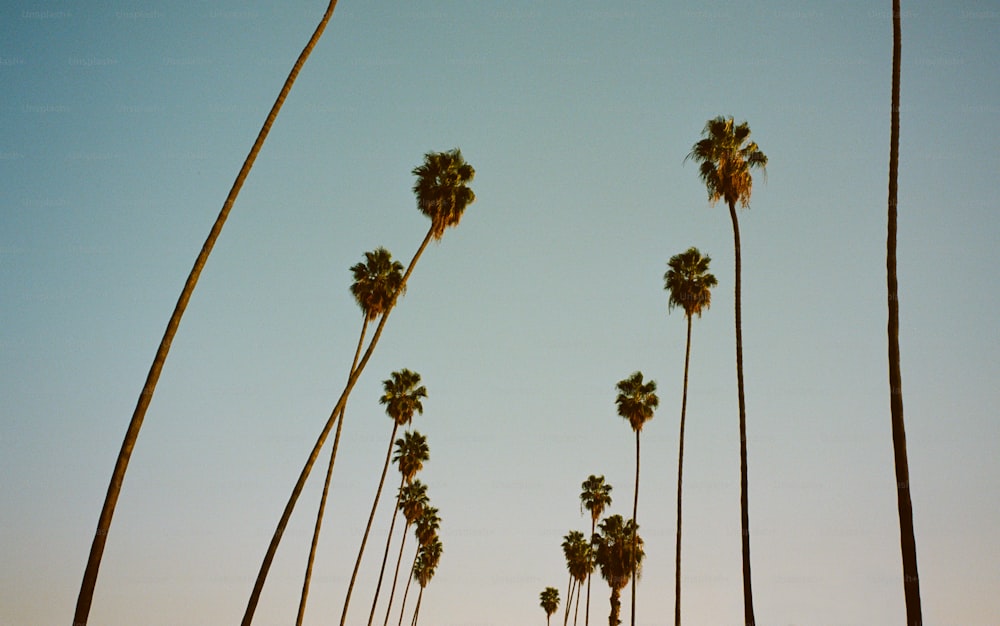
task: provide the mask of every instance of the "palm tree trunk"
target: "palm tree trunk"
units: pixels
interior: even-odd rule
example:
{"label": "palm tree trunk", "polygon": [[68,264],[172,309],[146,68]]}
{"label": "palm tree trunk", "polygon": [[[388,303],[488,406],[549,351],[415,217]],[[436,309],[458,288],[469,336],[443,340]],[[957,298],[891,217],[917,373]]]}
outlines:
{"label": "palm tree trunk", "polygon": [[[350,377],[346,386],[331,413],[312,450],[294,487],[273,534],[250,596],[241,625],[250,626],[271,564],[285,529],[306,481],[338,414],[346,404],[346,400],[372,355],[392,310],[390,309],[383,314],[370,343],[357,368]],[[433,231],[429,230],[407,268],[400,285],[401,294],[414,267],[431,239]]]}
{"label": "palm tree trunk", "polygon": [[418,599],[413,618],[411,626],[416,626],[418,621],[419,612],[422,600],[423,590],[424,592],[424,588],[421,584],[419,595],[418,593]]}
{"label": "palm tree trunk", "polygon": [[[390,463],[393,444],[398,426],[394,419],[392,433],[382,473],[376,494],[353,571],[343,608],[340,622],[341,626],[345,624],[349,604],[367,541],[371,528],[384,482]],[[388,536],[386,552],[388,552],[388,544],[391,540],[395,521],[398,510],[399,494],[397,499],[393,514]],[[404,481],[401,479],[400,489]]]}
{"label": "palm tree trunk", "polygon": [[[338,449],[346,405],[338,415],[338,424],[332,448],[330,460],[326,475],[309,554],[297,616],[296,625],[301,626],[304,616],[316,550],[317,546],[334,465]],[[363,314],[363,324],[359,341],[351,367],[351,374],[356,369],[358,360],[363,346],[364,339],[369,321],[367,314]]]}
{"label": "palm tree trunk", "polygon": [[410,576],[409,574],[403,598],[398,626],[402,626],[403,618],[404,618],[406,602],[408,595],[409,588],[413,578],[413,572],[419,552],[419,546],[418,550],[414,553],[414,557],[411,564],[411,568],[409,568]]}
{"label": "palm tree trunk", "polygon": [[[400,547],[392,585],[384,622],[384,626],[387,626],[391,610],[400,567],[409,528],[411,525],[408,520],[404,528],[404,532]],[[375,598],[373,602],[371,615],[369,619],[369,626],[371,626],[379,591],[380,584],[376,589]],[[381,575],[380,582],[381,584]]]}
{"label": "palm tree trunk", "polygon": [[566,598],[568,599],[564,608],[564,626],[568,626],[568,617],[570,612],[572,601],[573,577],[570,573],[569,579]]}
{"label": "palm tree trunk", "polygon": [[580,599],[582,584],[577,580],[576,589],[576,599],[574,613],[574,626],[578,625],[577,624]]}
{"label": "palm tree trunk", "polygon": [[620,617],[620,590],[612,586],[610,599],[611,609],[609,617],[609,626],[619,626],[620,622],[619,615]]}
{"label": "palm tree trunk", "polygon": [[750,545],[748,501],[747,451],[746,420],[742,350],[741,309],[741,254],[739,229],[734,200],[729,202],[729,207],[734,233],[735,265],[735,324],[737,373],[739,408],[740,447],[741,489],[742,567],[745,622],[746,626],[754,626],[755,622],[753,606],[751,580]]}
{"label": "palm tree trunk", "polygon": [[887,253],[888,319],[888,346],[891,418],[897,494],[897,505],[899,517],[906,614],[908,626],[921,626],[922,616],[912,506],[910,494],[902,392],[901,387],[901,368],[899,346],[899,310],[896,259],[897,200],[899,125],[901,45],[900,0],[893,0],[893,49],[891,124],[889,180]]}
{"label": "palm tree trunk", "polygon": [[227,219],[232,207],[297,76],[323,32],[336,6],[336,0],[332,0],[310,39],[293,66],[234,182],[215,222],[190,272],[170,318],[156,353],[126,432],[112,475],[99,519],[79,592],[73,622],[74,626],[86,626],[106,541],[127,468],[145,416],[178,326],[202,271]]}
{"label": "palm tree trunk", "polygon": [[682,485],[683,469],[684,439],[686,415],[686,406],[688,382],[692,321],[690,315],[687,315],[687,333],[682,400],[682,407],[680,423],[678,467],[677,500],[676,543],[675,548],[675,626],[681,626],[681,548],[682,526]]}
{"label": "palm tree trunk", "polygon": [[631,580],[631,626],[635,626],[636,598],[636,565],[635,561],[636,549],[637,515],[637,508],[639,488],[640,436],[640,431],[636,429],[636,470],[633,515],[632,558],[630,565],[632,569]]}
{"label": "palm tree trunk", "polygon": [[[586,615],[585,613],[585,625],[589,626],[589,611],[590,601],[591,583],[592,571],[588,573],[587,586]],[[593,548],[593,536],[595,532],[596,524],[596,519],[592,515],[591,545]]]}

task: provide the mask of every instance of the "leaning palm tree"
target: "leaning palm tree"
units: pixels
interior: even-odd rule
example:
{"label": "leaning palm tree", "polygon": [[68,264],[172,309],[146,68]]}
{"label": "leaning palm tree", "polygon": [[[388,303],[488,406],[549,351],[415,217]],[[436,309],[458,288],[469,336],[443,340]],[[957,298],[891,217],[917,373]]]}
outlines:
{"label": "leaning palm tree", "polygon": [[443,551],[443,547],[439,538],[435,537],[427,546],[422,547],[418,554],[414,569],[413,574],[419,584],[420,588],[412,622],[412,626],[416,626],[418,622],[419,611],[421,606],[423,593],[435,573]]}
{"label": "leaning palm tree", "polygon": [[[465,162],[459,149],[443,153],[427,153],[424,158],[425,164],[412,170],[418,181],[413,188],[417,198],[418,209],[431,219],[431,227],[406,269],[399,288],[403,290],[416,264],[431,239],[439,240],[447,227],[457,225],[467,206],[475,201],[475,195],[467,185],[474,178],[475,170]],[[374,352],[392,309],[381,317],[365,352],[342,392],[312,449],[295,484],[272,536],[254,584],[241,625],[250,626],[268,573],[295,506],[337,416],[345,404],[347,398]]]}
{"label": "leaning palm tree", "polygon": [[611,588],[610,603],[609,626],[618,626],[621,622],[619,618],[620,612],[620,592],[629,582],[630,578],[634,579],[641,570],[641,565],[644,558],[643,540],[637,533],[638,528],[633,520],[625,520],[619,515],[614,515],[603,520],[600,525],[600,533],[593,536],[596,564],[600,569],[601,575]]}
{"label": "leaning palm tree", "polygon": [[409,589],[413,578],[413,574],[420,551],[437,539],[441,521],[436,507],[425,506],[420,516],[415,522],[415,534],[418,544],[413,560],[409,569],[410,574],[407,579],[407,583],[401,605],[398,626],[402,626]]}
{"label": "leaning palm tree", "polygon": [[[350,268],[354,278],[350,290],[363,313],[363,321],[359,340],[351,367],[351,374],[355,370],[363,345],[367,329],[370,323],[386,313],[395,303],[401,293],[402,275],[403,265],[392,259],[391,253],[381,246],[373,251],[365,253],[365,262],[356,264]],[[343,425],[345,405],[337,416],[338,422],[319,506],[300,599],[296,624],[302,626],[316,550]]]}
{"label": "leaning palm tree", "polygon": [[[637,519],[637,508],[639,488],[640,464],[640,433],[645,422],[652,419],[654,411],[658,404],[659,400],[656,394],[656,382],[651,380],[644,384],[642,372],[636,371],[630,377],[619,382],[616,387],[618,393],[616,400],[618,414],[629,422],[636,436],[636,468],[633,511],[633,521]],[[631,613],[631,624],[635,626],[635,602],[636,592],[635,577],[633,572],[631,595],[632,608]]]}
{"label": "leaning palm tree", "polygon": [[893,45],[888,205],[887,266],[888,317],[888,350],[891,423],[897,493],[897,505],[900,528],[901,552],[904,580],[904,594],[908,626],[919,626],[922,622],[922,617],[916,547],[909,479],[901,382],[901,367],[899,345],[899,306],[896,262],[897,198],[899,136],[901,29],[900,1],[893,0]]}
{"label": "leaning palm tree", "polygon": [[[422,399],[427,396],[426,388],[420,384],[420,374],[407,369],[391,373],[391,378],[383,381],[384,393],[378,402],[386,406],[386,413],[392,420],[392,433],[376,494],[361,543],[344,604],[341,619],[341,626],[345,622],[350,600],[363,555],[392,455],[393,446],[396,442],[402,449],[404,441],[395,442],[395,436],[399,427],[410,423],[416,413],[422,413]],[[404,473],[402,483],[407,479]]]}
{"label": "leaning palm tree", "polygon": [[703,311],[709,309],[711,302],[711,289],[717,285],[717,279],[708,271],[711,257],[703,256],[697,248],[692,247],[683,253],[671,257],[668,263],[669,268],[664,276],[665,288],[669,293],[668,311],[680,306],[684,311],[687,323],[687,331],[679,442],[677,496],[677,511],[675,561],[675,626],[680,626],[681,582],[682,489],[684,442],[689,364],[691,341],[692,318],[695,314],[700,318]]}
{"label": "leaning palm tree", "polygon": [[547,620],[547,625],[550,624],[551,615],[557,610],[559,603],[559,593],[557,588],[553,587],[547,587],[540,593],[540,606],[545,611]]}
{"label": "leaning palm tree", "polygon": [[[406,541],[407,534],[410,528],[423,514],[425,509],[429,506],[425,488],[422,493],[415,496],[405,489],[401,491],[396,506],[397,510],[404,514],[405,524],[394,574],[384,624],[388,625],[388,620],[391,609]],[[373,619],[386,562],[388,556],[389,542],[387,542],[386,551],[383,560],[382,568],[373,601],[371,613],[369,619],[369,626],[371,625]],[[426,453],[422,460],[427,460]],[[422,447],[426,451],[426,444]],[[399,466],[403,467],[402,461]]]}
{"label": "leaning palm tree", "polygon": [[741,309],[741,248],[736,203],[748,208],[752,190],[752,169],[766,170],[767,158],[750,138],[751,131],[746,121],[736,125],[733,119],[720,116],[708,121],[703,130],[703,139],[694,144],[686,159],[693,159],[699,163],[699,174],[707,189],[709,200],[713,204],[721,199],[728,205],[734,234],[735,266],[735,313],[736,357],[739,411],[741,466],[741,511],[744,607],[745,623],[749,626],[755,624],[752,597],[750,562],[746,429],[746,418],[742,350]]}
{"label": "leaning palm tree", "polygon": [[73,622],[75,626],[86,626],[107,538],[130,458],[163,367],[181,320],[202,271],[244,183],[269,133],[272,126],[298,75],[324,31],[334,11],[338,0],[331,0],[313,33],[292,67],[251,148],[195,261],[181,292],[157,350],[124,437],[111,478],[97,526],[78,595]]}
{"label": "leaning palm tree", "polygon": [[[582,483],[580,496],[581,504],[581,514],[584,507],[590,512],[591,520],[591,538],[595,533],[596,525],[606,507],[610,505],[612,501],[611,495],[612,486],[606,483],[604,476],[591,475]],[[589,626],[590,591],[591,574],[587,576],[587,592],[585,624]]]}

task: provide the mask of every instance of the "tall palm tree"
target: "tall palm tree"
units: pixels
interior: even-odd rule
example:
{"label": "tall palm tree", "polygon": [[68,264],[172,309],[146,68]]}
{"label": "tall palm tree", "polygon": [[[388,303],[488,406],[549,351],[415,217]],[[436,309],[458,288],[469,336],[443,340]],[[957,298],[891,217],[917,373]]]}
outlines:
{"label": "tall palm tree", "polygon": [[434,507],[425,506],[422,513],[415,523],[415,534],[418,544],[413,560],[409,569],[410,574],[407,579],[407,584],[405,589],[400,611],[399,626],[402,626],[408,592],[413,578],[412,574],[416,565],[416,560],[420,553],[420,550],[431,544],[437,538],[437,534],[440,527],[441,520],[438,514],[438,509]]}
{"label": "tall palm tree", "polygon": [[[388,624],[388,620],[391,609],[403,553],[405,547],[407,534],[410,528],[423,514],[425,510],[429,505],[425,490],[422,497],[415,497],[404,489],[397,502],[397,510],[404,514],[405,524],[394,574],[384,624]],[[372,622],[380,588],[385,565],[388,556],[389,542],[387,542],[386,552],[384,557],[378,585],[375,592],[369,622],[369,626]]]}
{"label": "tall palm tree", "polygon": [[692,159],[699,163],[699,174],[707,189],[709,201],[713,204],[722,198],[728,205],[734,234],[735,266],[735,315],[736,355],[740,432],[741,466],[741,509],[744,609],[746,626],[753,626],[755,622],[753,609],[750,564],[746,429],[746,418],[742,350],[741,309],[741,248],[736,203],[748,208],[752,190],[752,169],[766,171],[767,157],[750,138],[751,131],[746,121],[736,125],[733,119],[720,116],[707,122],[703,130],[703,138],[695,143],[685,160]]}
{"label": "tall palm tree", "polygon": [[[603,475],[599,476],[591,475],[582,483],[580,496],[581,504],[581,514],[584,507],[590,512],[591,520],[591,538],[595,533],[596,525],[606,507],[612,503],[612,486],[606,483]],[[587,594],[585,624],[589,626],[589,611],[590,605],[591,575],[588,573],[587,584]]]}
{"label": "tall palm tree", "polygon": [[107,538],[128,465],[149,405],[173,340],[197,282],[242,187],[269,133],[272,126],[298,75],[324,31],[334,11],[338,0],[331,0],[313,33],[292,67],[255,140],[189,273],[160,342],[128,426],[114,467],[100,515],[79,592],[73,620],[74,626],[86,626]]}
{"label": "tall palm tree", "polygon": [[[659,400],[656,394],[656,382],[651,380],[644,384],[642,372],[636,371],[630,377],[619,382],[616,387],[618,393],[616,400],[618,414],[629,422],[636,436],[636,468],[633,513],[633,521],[637,519],[637,508],[639,488],[640,464],[640,433],[645,422],[653,418],[654,409],[658,406]],[[635,576],[633,572],[631,595],[632,606],[631,615],[631,624],[635,626],[635,601],[636,593]],[[638,528],[633,524],[633,529]]]}
{"label": "tall palm tree", "polygon": [[[414,186],[418,209],[431,219],[431,227],[407,267],[399,287],[403,290],[417,262],[431,239],[440,239],[446,227],[457,225],[467,206],[475,201],[475,195],[467,185],[474,178],[475,172],[471,165],[466,163],[458,149],[443,153],[427,153],[424,158],[425,164],[412,170],[418,181]],[[350,377],[312,449],[294,486],[273,533],[260,568],[243,617],[242,626],[250,626],[269,570],[295,506],[337,416],[345,404],[347,398],[374,352],[392,310],[390,308],[380,319],[372,338],[354,373]]]}
{"label": "tall palm tree", "polygon": [[904,593],[908,626],[919,626],[922,622],[922,613],[908,466],[903,405],[899,340],[899,305],[896,260],[897,218],[897,191],[898,169],[901,47],[901,20],[899,0],[893,0],[893,45],[888,205],[887,266],[888,315],[888,350],[891,422],[897,493],[897,504],[900,529],[901,551],[904,579]]}
{"label": "tall palm tree", "polygon": [[559,603],[559,593],[557,588],[553,587],[547,587],[540,593],[540,606],[545,611],[547,619],[547,624],[550,624],[551,615],[557,610]]}
{"label": "tall palm tree", "polygon": [[416,578],[420,588],[412,622],[412,626],[416,626],[418,622],[419,611],[422,603],[422,597],[424,590],[433,577],[439,564],[443,550],[443,546],[439,538],[435,537],[427,546],[422,547],[417,557],[413,572],[413,576]]}
{"label": "tall palm tree", "polygon": [[669,270],[664,274],[665,288],[669,293],[668,311],[680,306],[684,311],[687,323],[687,331],[679,442],[677,496],[677,511],[675,561],[675,626],[680,626],[681,584],[682,489],[684,442],[689,364],[691,341],[692,318],[695,314],[700,318],[703,311],[709,309],[711,302],[711,289],[717,285],[717,278],[709,272],[710,257],[702,255],[697,248],[692,247],[683,253],[672,256],[668,262]]}
{"label": "tall palm tree", "polygon": [[[420,374],[407,369],[391,373],[391,378],[383,381],[384,394],[380,398],[379,402],[386,406],[386,414],[393,420],[392,432],[378,487],[355,564],[342,612],[341,625],[345,622],[349,604],[358,572],[392,455],[392,451],[396,433],[399,427],[410,424],[415,413],[422,413],[422,399],[427,396],[426,388],[420,384]],[[401,449],[405,442],[401,440],[397,442]],[[401,482],[406,483],[405,473]]]}
{"label": "tall palm tree", "polygon": [[595,557],[596,564],[600,569],[601,575],[611,588],[609,626],[618,626],[621,622],[619,618],[620,612],[620,592],[641,570],[641,565],[644,558],[644,544],[634,520],[624,520],[619,514],[603,519],[600,525],[600,533],[594,535]]}
{"label": "tall palm tree", "polygon": [[[402,275],[403,265],[393,260],[390,252],[382,246],[373,251],[365,253],[365,262],[356,264],[350,268],[354,279],[350,289],[363,314],[363,322],[359,340],[351,367],[351,374],[356,369],[366,333],[369,324],[390,309],[401,294]],[[296,625],[301,626],[307,600],[313,565],[335,461],[339,445],[346,405],[341,410],[337,418],[338,422],[326,475],[309,554],[298,611]]]}

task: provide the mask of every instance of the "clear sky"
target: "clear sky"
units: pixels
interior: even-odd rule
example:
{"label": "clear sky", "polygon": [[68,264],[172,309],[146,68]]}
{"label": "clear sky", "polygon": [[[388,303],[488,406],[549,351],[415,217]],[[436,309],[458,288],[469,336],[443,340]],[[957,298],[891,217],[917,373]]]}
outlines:
{"label": "clear sky", "polygon": [[[649,556],[638,590],[638,624],[667,624],[673,611],[674,500],[685,325],[661,286],[667,258],[693,245],[710,255],[718,284],[711,309],[694,326],[685,456],[683,615],[689,623],[726,626],[741,621],[738,424],[734,350],[732,229],[724,206],[710,207],[695,164],[682,162],[708,119],[723,114],[747,121],[770,163],[741,219],[752,562],[757,619],[773,626],[902,624],[903,602],[887,386],[885,238],[891,55],[890,2],[388,2],[342,1],[278,118],[203,274],[172,348],[129,469],[100,572],[92,625],[237,624],[272,531],[303,463],[343,386],[362,319],[348,291],[350,266],[379,244],[408,262],[428,226],[414,206],[411,171],[427,152],[459,147],[476,170],[476,204],[420,261],[350,402],[305,622],[331,624],[338,616],[391,428],[378,400],[382,379],[404,366],[421,373],[429,395],[414,426],[428,436],[432,457],[421,476],[441,514],[444,556],[422,604],[421,624],[542,624],[539,591],[568,581],[559,543],[569,530],[590,528],[578,505],[580,482],[601,473],[614,485],[612,513],[631,514],[635,438],[614,407],[614,384],[637,369],[658,382],[661,406],[644,431],[638,519]],[[69,624],[105,489],[132,409],[182,283],[282,82],[325,7],[324,2],[10,2],[0,17],[0,625]],[[903,2],[899,249],[903,390],[924,618],[929,625],[991,626],[1000,623],[1000,421],[997,245],[1000,227],[993,184],[1000,175],[1000,7],[995,2]],[[299,503],[262,596],[256,624],[293,624],[322,478],[319,468]],[[392,504],[381,506],[348,621],[364,623]],[[593,581],[592,621],[606,621],[609,588]]]}

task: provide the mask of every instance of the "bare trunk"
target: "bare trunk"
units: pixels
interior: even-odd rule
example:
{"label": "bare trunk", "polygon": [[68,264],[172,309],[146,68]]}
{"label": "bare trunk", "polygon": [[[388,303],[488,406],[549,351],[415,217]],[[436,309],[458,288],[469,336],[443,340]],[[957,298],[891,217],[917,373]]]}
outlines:
{"label": "bare trunk", "polygon": [[573,582],[574,580],[572,574],[570,574],[569,579],[566,598],[568,599],[564,608],[564,626],[568,626],[568,618],[570,613],[572,602],[571,600],[573,591]]}
{"label": "bare trunk", "polygon": [[891,418],[896,484],[906,613],[908,626],[922,626],[922,616],[916,548],[909,480],[901,380],[901,367],[899,347],[899,310],[896,259],[897,202],[901,49],[900,1],[893,0],[893,47],[891,125],[889,179],[887,253],[888,321],[888,346]]}
{"label": "bare trunk", "polygon": [[331,0],[317,27],[293,66],[234,182],[219,214],[191,270],[176,304],[156,353],[126,432],[110,481],[80,588],[73,621],[74,626],[84,626],[87,622],[106,541],[127,468],[145,416],[178,326],[205,264],[219,236],[230,211],[297,76],[322,34],[336,6],[336,0]]}
{"label": "bare trunk", "polygon": [[[303,619],[310,585],[313,566],[326,503],[339,444],[346,406],[338,414],[338,424],[332,448],[330,460],[326,475],[309,554],[307,564],[296,622],[297,626],[301,626]],[[350,372],[353,374],[360,356],[369,320],[365,312],[362,329]]]}
{"label": "bare trunk", "polygon": [[[591,585],[592,571],[588,573],[587,586],[587,597],[586,602],[585,625],[589,626],[589,615],[590,599]],[[592,517],[591,545],[593,546],[593,535],[595,534],[596,522],[596,518]]]}
{"label": "bare trunk", "polygon": [[636,551],[637,515],[637,508],[639,488],[640,446],[640,431],[636,429],[636,471],[633,513],[632,562],[629,564],[632,569],[631,578],[631,626],[635,626],[636,612],[636,575],[637,565],[635,561]]}
{"label": "bare trunk", "polygon": [[415,566],[417,557],[419,553],[419,549],[414,553],[414,557],[409,570],[410,574],[408,577],[407,583],[404,594],[400,611],[400,617],[398,626],[402,626],[403,618],[404,618],[406,602],[410,586],[413,579],[413,570]]}
{"label": "bare trunk", "polygon": [[[360,547],[353,571],[343,608],[340,622],[341,626],[345,624],[349,604],[362,559],[366,544],[377,508],[378,503],[390,462],[393,445],[399,424],[394,421],[393,428],[380,481]],[[388,544],[391,540],[398,507],[399,496],[397,496],[387,542],[386,552],[388,552]],[[402,488],[403,481],[401,479],[400,488]]]}
{"label": "bare trunk", "polygon": [[[349,395],[374,351],[392,309],[388,309],[383,315],[371,341],[357,368],[350,378],[313,448],[294,487],[275,530],[261,566],[242,621],[242,626],[250,626],[266,577],[287,523],[313,466],[338,414],[343,408]],[[432,231],[428,232],[407,268],[400,285],[401,294],[414,267],[431,239]]]}
{"label": "bare trunk", "polygon": [[[387,626],[393,601],[400,566],[406,542],[407,535],[411,524],[407,521],[405,526],[394,573],[393,581],[392,585],[384,622],[384,626]],[[380,585],[376,588],[375,599],[373,602],[372,611],[369,620],[369,626],[371,626],[381,582],[381,575],[380,578]]]}
{"label": "bare trunk", "polygon": [[610,599],[611,609],[609,616],[609,626],[617,626],[621,623],[619,618],[620,614],[620,608],[621,604],[620,599],[620,590],[612,586]]}
{"label": "bare trunk", "polygon": [[421,584],[420,591],[418,595],[418,599],[413,618],[412,622],[412,626],[416,626],[418,622],[419,611],[420,609],[424,588]]}
{"label": "bare trunk", "polygon": [[678,467],[677,500],[676,542],[675,549],[675,626],[680,626],[681,622],[681,553],[682,521],[682,486],[685,424],[686,420],[686,406],[688,382],[692,321],[690,315],[687,315],[687,333],[682,400],[682,407],[680,423]]}
{"label": "bare trunk", "polygon": [[748,499],[747,442],[742,349],[741,310],[741,254],[739,229],[735,205],[735,201],[729,201],[729,207],[734,235],[735,263],[735,323],[740,439],[741,501],[742,559],[743,589],[745,622],[746,626],[755,626],[751,580],[750,545]]}
{"label": "bare trunk", "polygon": [[580,581],[577,581],[576,588],[576,599],[574,613],[574,626],[577,626],[579,608],[580,598],[582,585]]}

